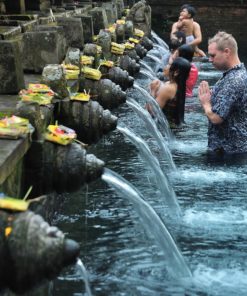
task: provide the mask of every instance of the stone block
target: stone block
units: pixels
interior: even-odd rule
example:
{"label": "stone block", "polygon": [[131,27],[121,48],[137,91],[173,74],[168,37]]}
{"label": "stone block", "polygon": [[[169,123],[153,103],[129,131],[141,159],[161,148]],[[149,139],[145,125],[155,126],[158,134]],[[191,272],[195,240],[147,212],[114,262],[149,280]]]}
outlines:
{"label": "stone block", "polygon": [[12,39],[21,34],[21,27],[19,26],[0,26],[0,34],[2,38],[0,38],[4,40],[8,40]]}
{"label": "stone block", "polygon": [[23,34],[23,66],[24,70],[28,71],[32,71],[37,73],[41,73],[43,69],[47,64],[56,63],[61,63],[61,50],[60,45],[61,47],[62,42],[60,34],[56,31],[34,31],[32,32],[28,32]]}
{"label": "stone block", "polygon": [[94,31],[93,26],[93,21],[92,16],[82,15],[76,15],[76,17],[81,19],[82,24],[83,28],[84,42],[87,43],[91,43],[93,40]]}
{"label": "stone block", "polygon": [[58,60],[61,61],[62,61],[65,55],[68,48],[67,42],[65,37],[64,30],[62,26],[50,25],[40,25],[35,28],[35,31],[47,31],[49,32],[54,31],[58,33],[58,38],[57,43],[58,41],[57,48]]}
{"label": "stone block", "polygon": [[93,19],[94,33],[97,35],[101,29],[107,28],[109,26],[105,9],[101,7],[95,7],[90,11],[90,15],[91,15]]}
{"label": "stone block", "polygon": [[0,94],[14,94],[19,92],[24,86],[24,78],[23,71],[21,63],[20,49],[17,41],[11,40],[1,40],[0,43]]}
{"label": "stone block", "polygon": [[82,23],[80,18],[72,17],[58,17],[56,18],[58,26],[63,26],[65,35],[65,37],[67,41],[68,46],[73,47],[82,48],[84,44],[84,40],[83,29]]}

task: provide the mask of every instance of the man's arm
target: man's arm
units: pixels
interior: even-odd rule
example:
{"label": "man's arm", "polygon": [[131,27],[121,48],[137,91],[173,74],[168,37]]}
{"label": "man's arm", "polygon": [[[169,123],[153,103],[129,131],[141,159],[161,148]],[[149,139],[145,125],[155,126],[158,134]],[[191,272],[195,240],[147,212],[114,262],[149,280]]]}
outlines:
{"label": "man's arm", "polygon": [[199,45],[202,41],[202,37],[200,25],[196,22],[193,22],[193,31],[194,39],[193,41],[189,43],[189,45],[193,45],[195,46]]}
{"label": "man's arm", "polygon": [[171,32],[170,35],[170,39],[174,38],[174,35],[173,34],[178,30],[177,25],[178,22],[175,22],[172,26]]}
{"label": "man's arm", "polygon": [[218,115],[212,111],[211,98],[211,93],[209,87],[208,82],[204,81],[203,80],[200,84],[198,91],[200,101],[202,106],[204,110],[206,115],[210,121],[214,124],[221,124],[223,121],[223,119]]}

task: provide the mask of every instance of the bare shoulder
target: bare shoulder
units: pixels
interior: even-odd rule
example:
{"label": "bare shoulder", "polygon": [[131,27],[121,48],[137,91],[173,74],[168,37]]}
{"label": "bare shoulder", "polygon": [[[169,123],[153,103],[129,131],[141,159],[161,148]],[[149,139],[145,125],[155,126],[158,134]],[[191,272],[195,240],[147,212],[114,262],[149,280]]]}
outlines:
{"label": "bare shoulder", "polygon": [[175,96],[177,89],[177,88],[176,84],[172,83],[171,84],[168,80],[168,82],[162,84],[160,91],[160,92],[165,93],[166,93],[166,96],[172,98]]}
{"label": "bare shoulder", "polygon": [[198,22],[193,21],[193,27],[197,29],[201,27],[200,26]]}

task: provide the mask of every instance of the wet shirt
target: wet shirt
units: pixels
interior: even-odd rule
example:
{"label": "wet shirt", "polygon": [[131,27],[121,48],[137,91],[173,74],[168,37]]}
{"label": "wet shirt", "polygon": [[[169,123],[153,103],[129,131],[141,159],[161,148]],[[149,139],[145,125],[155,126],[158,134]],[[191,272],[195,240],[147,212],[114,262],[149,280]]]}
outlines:
{"label": "wet shirt", "polygon": [[212,111],[218,115],[224,120],[222,124],[213,124],[209,121],[208,138],[208,144],[209,150],[213,151],[217,149],[224,149],[224,151],[230,153],[247,152],[247,95],[246,91],[247,81],[247,75],[246,70],[243,64],[239,64],[224,73],[222,78],[217,82],[212,91],[211,101],[212,105]]}

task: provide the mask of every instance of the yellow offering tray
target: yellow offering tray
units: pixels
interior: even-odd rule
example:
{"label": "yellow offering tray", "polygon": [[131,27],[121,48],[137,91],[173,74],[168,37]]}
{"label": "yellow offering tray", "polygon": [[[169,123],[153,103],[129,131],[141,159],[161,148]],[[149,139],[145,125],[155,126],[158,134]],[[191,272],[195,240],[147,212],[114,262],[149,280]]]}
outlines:
{"label": "yellow offering tray", "polygon": [[128,40],[129,40],[129,42],[137,44],[141,41],[135,38],[130,37]]}
{"label": "yellow offering tray", "polygon": [[134,31],[134,35],[141,38],[143,37],[145,33],[143,33],[145,32],[139,29],[135,28]]}
{"label": "yellow offering tray", "polygon": [[125,48],[128,49],[134,49],[135,48],[135,44],[128,42],[125,43]]}
{"label": "yellow offering tray", "polygon": [[51,104],[51,102],[53,98],[54,95],[50,93],[39,93],[31,92],[28,90],[22,90],[19,94],[22,101],[27,102],[35,102],[39,104],[40,105],[46,105]]}
{"label": "yellow offering tray", "polygon": [[109,60],[103,60],[101,61],[100,62],[100,66],[105,66],[109,68],[113,67],[114,66],[114,62]]}
{"label": "yellow offering tray", "polygon": [[116,24],[122,25],[125,24],[125,20],[124,19],[120,19],[116,21]]}
{"label": "yellow offering tray", "polygon": [[54,93],[49,86],[48,86],[44,84],[33,83],[29,83],[28,85],[28,89],[30,92],[39,93],[52,93],[54,96]]}
{"label": "yellow offering tray", "polygon": [[114,43],[116,42],[111,42],[111,52],[118,55],[123,55],[125,49],[125,45],[124,44]]}
{"label": "yellow offering tray", "polygon": [[28,208],[29,204],[30,203],[26,201],[21,199],[17,199],[10,197],[2,197],[4,198],[0,198],[0,209],[2,209],[14,211],[26,211]]}
{"label": "yellow offering tray", "polygon": [[70,95],[70,99],[73,100],[86,102],[89,101],[90,97],[90,95],[86,93],[73,93]]}
{"label": "yellow offering tray", "polygon": [[94,57],[85,55],[82,55],[80,58],[80,63],[83,65],[92,65],[93,61],[94,61]]}
{"label": "yellow offering tray", "polygon": [[102,75],[102,74],[99,70],[88,67],[83,67],[82,70],[83,75],[84,73],[85,78],[91,79],[94,80],[100,80],[100,79]]}
{"label": "yellow offering tray", "polygon": [[52,142],[63,145],[67,145],[71,143],[76,137],[76,134],[74,130],[66,127],[62,125],[50,125],[47,127],[47,131],[45,134],[45,139]]}

